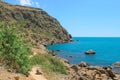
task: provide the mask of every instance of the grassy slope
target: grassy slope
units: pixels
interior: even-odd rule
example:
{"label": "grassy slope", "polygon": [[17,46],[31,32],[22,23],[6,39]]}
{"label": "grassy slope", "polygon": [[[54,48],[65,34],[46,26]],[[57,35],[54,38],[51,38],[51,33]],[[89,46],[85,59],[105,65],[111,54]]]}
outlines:
{"label": "grassy slope", "polygon": [[[10,25],[10,27],[16,27],[14,33],[18,35],[19,33],[19,37],[23,40],[23,44],[29,43],[32,49],[32,47],[39,48],[39,45],[42,44],[56,43],[69,41],[70,39],[70,37],[66,30],[62,27],[56,19],[50,16],[45,12],[43,10],[34,8],[18,6],[15,6],[0,2],[0,21],[5,21],[5,25]],[[35,56],[31,58],[32,65],[40,65],[47,70],[53,72],[59,73],[63,73],[63,74],[67,73],[66,71],[66,67],[61,63],[59,59],[50,55],[46,55],[42,54],[44,55],[35,55]],[[0,57],[3,57],[3,55],[0,55]],[[13,22],[14,24],[11,26],[11,25]],[[14,50],[16,48],[13,48],[13,52]],[[12,65],[14,68],[14,63]],[[24,69],[23,67],[23,71],[25,71]],[[18,56],[17,59],[19,58]],[[24,64],[23,65],[24,67]]]}
{"label": "grassy slope", "polygon": [[23,38],[32,43],[33,44],[37,45],[38,44],[45,44],[54,43],[52,42],[57,43],[66,42],[70,40],[70,38],[69,34],[60,24],[57,20],[49,15],[44,11],[41,9],[34,8],[21,6],[10,5],[10,4],[0,2],[0,21],[4,21],[3,20],[8,23],[17,22],[19,22],[19,25],[16,26],[16,31],[17,33],[21,33],[23,34]]}

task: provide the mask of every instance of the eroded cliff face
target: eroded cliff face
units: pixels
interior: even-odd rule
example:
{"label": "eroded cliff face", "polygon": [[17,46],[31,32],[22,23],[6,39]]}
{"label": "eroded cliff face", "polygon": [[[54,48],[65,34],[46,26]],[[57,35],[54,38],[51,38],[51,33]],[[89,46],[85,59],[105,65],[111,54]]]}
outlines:
{"label": "eroded cliff face", "polygon": [[70,41],[71,37],[67,31],[63,28],[57,20],[49,15],[44,11],[41,9],[28,7],[15,5],[11,5],[7,3],[1,2],[0,3],[0,21],[6,21],[4,22],[9,23],[18,22],[18,25],[14,27],[16,27],[16,31],[17,33],[21,33],[24,38],[28,42],[32,43],[33,44],[44,44],[57,43],[61,43]]}

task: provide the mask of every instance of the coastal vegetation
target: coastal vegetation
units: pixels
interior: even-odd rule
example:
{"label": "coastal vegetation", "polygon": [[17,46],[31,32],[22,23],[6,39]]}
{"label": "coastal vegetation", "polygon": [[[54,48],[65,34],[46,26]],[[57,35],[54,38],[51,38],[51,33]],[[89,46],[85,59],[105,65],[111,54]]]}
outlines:
{"label": "coastal vegetation", "polygon": [[[64,29],[56,19],[49,15],[44,11],[41,9],[28,7],[16,5],[13,5],[0,1],[0,64],[2,64],[9,69],[13,70],[13,71],[21,73],[26,75],[30,71],[33,66],[37,65],[41,66],[44,70],[48,70],[48,72],[62,73],[65,74],[67,73],[65,65],[57,58],[50,55],[41,54],[32,56],[34,57],[29,57],[34,53],[31,48],[40,49],[40,45],[45,45],[53,43],[61,43],[70,41],[71,38],[67,31]],[[42,53],[41,50],[40,53]]]}
{"label": "coastal vegetation", "polygon": [[22,42],[21,38],[20,38],[18,34],[17,36],[14,32],[14,28],[10,26],[4,24],[4,22],[0,23],[0,62],[4,64],[8,67],[12,69],[16,69],[17,71],[22,73],[25,74],[29,71],[31,67],[30,62],[29,55],[31,52],[30,48]]}
{"label": "coastal vegetation", "polygon": [[33,65],[39,65],[44,69],[49,71],[50,72],[55,72],[63,74],[66,74],[67,73],[67,69],[63,63],[59,61],[61,60],[57,58],[47,54],[37,54],[39,55],[35,55],[31,60]]}
{"label": "coastal vegetation", "polygon": [[[117,80],[116,74],[112,72],[112,68],[110,66],[106,67],[92,66],[87,63],[83,62],[77,65],[70,65],[68,61],[64,59],[61,59],[55,56],[53,52],[49,53],[50,52],[45,49],[46,54],[42,52],[45,52],[42,50],[44,50],[41,46],[45,48],[44,46],[48,44],[61,43],[68,42],[70,41],[72,37],[60,24],[56,19],[50,16],[44,11],[41,9],[28,7],[16,5],[12,5],[0,1],[0,22],[1,20],[0,27],[0,80],[10,80],[8,79],[15,80],[37,80],[40,78],[36,78],[34,77],[43,75],[44,76],[49,80],[99,80]],[[29,79],[30,70],[34,69],[35,66],[40,67],[31,72],[36,76],[32,76],[34,79]],[[20,75],[16,76],[17,74],[15,73],[20,73],[25,74],[21,76],[26,78],[26,75],[28,79],[24,79],[20,78]],[[15,75],[9,76],[6,75],[12,74],[10,73],[15,74]],[[54,79],[52,79],[50,74],[52,74],[53,73],[52,77],[54,77]],[[4,70],[6,70],[6,73],[4,73]],[[5,75],[5,77],[2,76]],[[41,80],[43,80],[43,79],[39,79]],[[72,58],[74,57],[69,57]]]}
{"label": "coastal vegetation", "polygon": [[57,58],[47,54],[48,55],[44,54],[40,54],[36,55],[31,58],[29,57],[32,52],[30,47],[28,47],[28,44],[23,41],[20,35],[15,34],[15,31],[14,24],[10,25],[12,26],[9,26],[3,22],[1,23],[0,24],[0,63],[1,63],[5,64],[8,68],[16,70],[16,71],[24,74],[28,74],[28,71],[30,71],[32,67],[32,66],[37,65],[41,66],[42,68],[47,70],[51,72],[55,72],[65,74],[67,73],[66,68],[61,61]]}

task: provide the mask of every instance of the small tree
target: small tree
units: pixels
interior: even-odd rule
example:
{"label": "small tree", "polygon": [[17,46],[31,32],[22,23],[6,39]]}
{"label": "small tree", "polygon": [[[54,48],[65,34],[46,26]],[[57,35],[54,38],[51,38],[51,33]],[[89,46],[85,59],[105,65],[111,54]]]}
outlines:
{"label": "small tree", "polygon": [[15,69],[22,73],[26,74],[30,68],[30,60],[29,58],[30,48],[25,45],[22,41],[20,37],[18,35],[14,34],[14,28],[10,28],[10,27],[2,23],[0,25],[0,55],[2,59],[1,58],[1,62],[5,64],[9,67],[13,69]]}

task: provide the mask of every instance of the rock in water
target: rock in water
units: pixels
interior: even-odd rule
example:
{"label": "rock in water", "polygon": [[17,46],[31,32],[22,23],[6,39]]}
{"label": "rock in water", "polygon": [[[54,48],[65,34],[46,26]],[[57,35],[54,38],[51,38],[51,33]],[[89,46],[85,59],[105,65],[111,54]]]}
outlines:
{"label": "rock in water", "polygon": [[91,49],[91,50],[86,51],[85,54],[96,54],[96,52]]}
{"label": "rock in water", "polygon": [[113,67],[120,67],[120,62],[117,62],[113,64]]}

